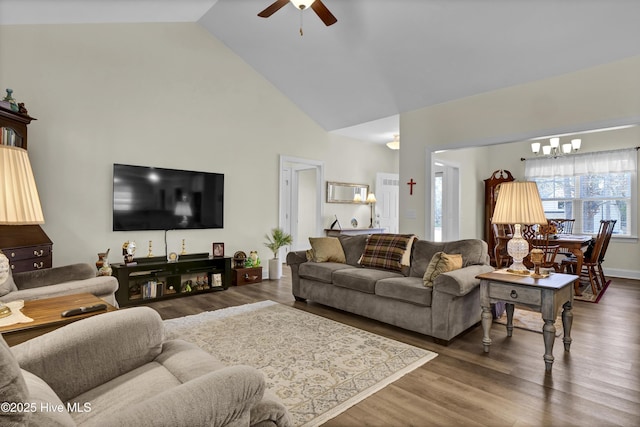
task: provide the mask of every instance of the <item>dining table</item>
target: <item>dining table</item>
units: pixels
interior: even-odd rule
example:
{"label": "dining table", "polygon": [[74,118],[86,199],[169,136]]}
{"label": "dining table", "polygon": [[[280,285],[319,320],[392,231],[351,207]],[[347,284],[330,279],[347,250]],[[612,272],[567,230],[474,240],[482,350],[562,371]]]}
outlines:
{"label": "dining table", "polygon": [[[576,273],[579,277],[584,259],[584,251],[589,244],[593,237],[592,235],[569,234],[556,234],[550,241],[552,240],[559,246],[561,251],[565,249],[576,257]],[[577,279],[574,283],[574,291],[576,295],[581,295],[579,287],[579,280]]]}

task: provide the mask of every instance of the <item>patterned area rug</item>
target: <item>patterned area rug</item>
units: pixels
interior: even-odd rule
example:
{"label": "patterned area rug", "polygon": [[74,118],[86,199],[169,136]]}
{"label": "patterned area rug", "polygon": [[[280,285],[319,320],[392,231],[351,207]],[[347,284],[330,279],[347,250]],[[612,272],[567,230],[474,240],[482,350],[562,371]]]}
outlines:
{"label": "patterned area rug", "polygon": [[[514,328],[522,329],[537,332],[542,334],[543,330],[544,322],[540,313],[518,308],[516,307],[514,310],[513,324]],[[561,317],[559,315],[554,324],[556,328],[556,337],[563,335],[563,329]],[[507,322],[507,316],[506,311],[500,317],[494,320],[494,322],[506,326]]]}
{"label": "patterned area rug", "polygon": [[365,398],[437,356],[432,352],[386,338],[315,315],[270,301],[256,303],[164,321],[168,337],[182,339],[195,343],[229,365],[244,364],[256,367],[263,372],[267,380],[267,386],[279,396],[289,410],[296,426],[316,426],[334,417]]}
{"label": "patterned area rug", "polygon": [[580,290],[583,295],[577,296],[579,295],[574,295],[574,300],[590,302],[594,303],[598,303],[604,294],[606,290],[611,282],[611,280],[607,280],[604,286],[594,295],[590,284],[587,280],[587,282],[581,281],[580,284]]}

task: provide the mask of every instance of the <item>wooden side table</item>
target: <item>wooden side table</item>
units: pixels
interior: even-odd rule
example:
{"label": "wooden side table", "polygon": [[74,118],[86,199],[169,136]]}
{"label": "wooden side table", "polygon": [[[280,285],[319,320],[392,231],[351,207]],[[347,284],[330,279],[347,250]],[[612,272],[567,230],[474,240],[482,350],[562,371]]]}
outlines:
{"label": "wooden side table", "polygon": [[476,276],[480,281],[480,299],[482,310],[481,320],[483,331],[483,340],[484,352],[488,352],[491,344],[490,331],[492,323],[491,303],[500,302],[506,302],[507,310],[507,336],[512,337],[514,304],[522,305],[541,313],[544,322],[543,331],[543,337],[545,348],[544,358],[546,371],[550,371],[554,360],[553,351],[556,329],[554,324],[561,306],[563,307],[562,318],[564,336],[563,341],[565,351],[569,351],[572,340],[570,335],[572,323],[573,283],[578,277],[574,275],[555,273],[546,278],[536,279],[530,277],[512,274],[499,270],[495,272],[485,273]]}
{"label": "wooden side table", "polygon": [[232,268],[232,284],[235,286],[239,286],[254,283],[262,282],[262,266],[257,267],[243,268]]}
{"label": "wooden side table", "polygon": [[[23,323],[0,327],[0,332],[9,346],[13,346],[71,323],[91,316],[116,310],[118,309],[92,294],[86,293],[82,293],[42,299],[37,300],[25,301],[24,306],[21,311],[24,315],[33,319],[33,322]],[[61,317],[63,311],[84,306],[91,306],[97,304],[106,304],[107,310],[98,311],[69,317]]]}

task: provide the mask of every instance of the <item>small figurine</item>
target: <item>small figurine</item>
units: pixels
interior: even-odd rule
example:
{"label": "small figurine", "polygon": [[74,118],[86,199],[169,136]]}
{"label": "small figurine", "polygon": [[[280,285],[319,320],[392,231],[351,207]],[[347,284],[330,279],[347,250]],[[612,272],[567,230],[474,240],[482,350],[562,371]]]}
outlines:
{"label": "small figurine", "polygon": [[153,257],[152,246],[152,242],[153,241],[149,240],[148,252],[147,257]]}
{"label": "small figurine", "polygon": [[133,261],[135,253],[136,248],[136,244],[135,241],[127,241],[123,244],[122,248],[124,259],[125,264],[131,264]]}

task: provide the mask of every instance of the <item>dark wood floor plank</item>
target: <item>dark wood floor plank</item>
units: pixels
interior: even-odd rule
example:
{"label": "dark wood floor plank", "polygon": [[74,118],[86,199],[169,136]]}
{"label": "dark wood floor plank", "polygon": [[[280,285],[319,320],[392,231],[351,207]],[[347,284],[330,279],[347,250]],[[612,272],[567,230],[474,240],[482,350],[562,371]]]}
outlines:
{"label": "dark wood floor plank", "polygon": [[554,347],[555,362],[551,373],[545,372],[543,359],[544,347],[542,334],[516,329],[512,337],[507,337],[505,327],[497,324],[492,325],[491,335],[493,342],[490,353],[483,353],[481,326],[477,325],[444,347],[425,336],[314,303],[296,302],[291,294],[290,272],[285,268],[285,276],[280,280],[235,287],[226,291],[149,303],[166,319],[265,300],[271,300],[438,353],[438,357],[377,392],[325,424],[329,426],[529,426],[640,426],[640,281],[614,278],[599,304],[575,301],[571,352],[565,353],[561,336],[556,339]]}

